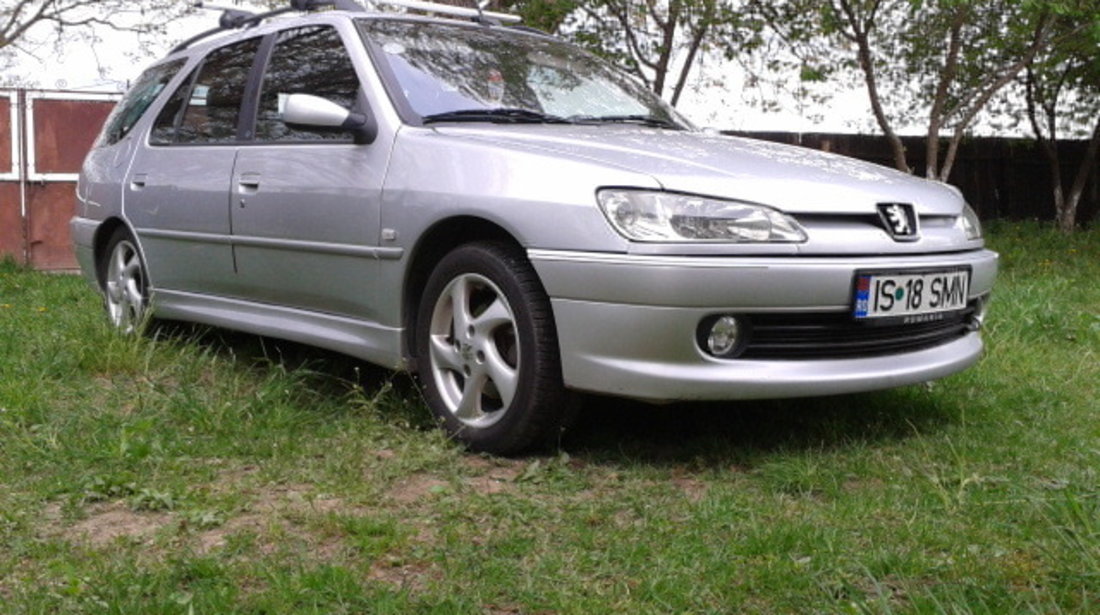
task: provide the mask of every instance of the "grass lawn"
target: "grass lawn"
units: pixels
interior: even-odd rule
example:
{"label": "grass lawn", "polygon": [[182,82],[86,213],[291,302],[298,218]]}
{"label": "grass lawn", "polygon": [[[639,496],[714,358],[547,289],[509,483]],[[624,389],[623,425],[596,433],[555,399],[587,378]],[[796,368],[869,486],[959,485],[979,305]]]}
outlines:
{"label": "grass lawn", "polygon": [[220,330],[161,325],[140,339],[121,338],[108,329],[98,298],[79,277],[40,274],[0,263],[0,613],[793,613],[1097,613],[1100,601],[1100,231],[1065,238],[1036,224],[993,224],[990,245],[1002,253],[1002,270],[986,335],[987,355],[977,367],[943,381],[877,393],[817,399],[654,408],[620,400],[593,400],[556,454],[500,460],[466,453],[441,437],[408,379],[321,351]]}

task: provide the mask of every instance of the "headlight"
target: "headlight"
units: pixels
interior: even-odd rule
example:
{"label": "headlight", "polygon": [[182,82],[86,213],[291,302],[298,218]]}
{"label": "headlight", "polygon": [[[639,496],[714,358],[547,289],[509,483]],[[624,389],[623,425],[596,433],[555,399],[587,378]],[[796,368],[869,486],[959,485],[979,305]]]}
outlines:
{"label": "headlight", "polygon": [[968,240],[982,239],[982,232],[979,218],[975,211],[967,204],[964,204],[963,214],[958,218],[958,224],[964,231]]}
{"label": "headlight", "polygon": [[616,230],[630,240],[645,242],[672,242],[695,241],[745,243],[794,243],[807,241],[806,233],[793,218],[769,207],[747,203],[652,191],[616,189],[605,189],[598,192],[597,197],[601,208]]}

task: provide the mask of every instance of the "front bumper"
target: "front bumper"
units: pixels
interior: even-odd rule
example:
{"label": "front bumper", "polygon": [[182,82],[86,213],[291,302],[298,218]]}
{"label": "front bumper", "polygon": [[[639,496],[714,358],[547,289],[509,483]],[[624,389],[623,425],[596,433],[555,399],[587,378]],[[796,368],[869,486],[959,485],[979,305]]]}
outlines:
{"label": "front bumper", "polygon": [[558,331],[565,384],[572,389],[656,401],[778,398],[848,393],[895,387],[940,378],[964,369],[978,360],[983,346],[977,330],[934,347],[884,356],[830,359],[765,360],[717,359],[699,349],[696,332],[701,320],[720,313],[849,312],[853,280],[856,270],[971,267],[970,299],[988,296],[996,276],[998,255],[987,250],[938,255],[835,258],[813,257],[672,257],[529,250],[529,257],[550,296]]}

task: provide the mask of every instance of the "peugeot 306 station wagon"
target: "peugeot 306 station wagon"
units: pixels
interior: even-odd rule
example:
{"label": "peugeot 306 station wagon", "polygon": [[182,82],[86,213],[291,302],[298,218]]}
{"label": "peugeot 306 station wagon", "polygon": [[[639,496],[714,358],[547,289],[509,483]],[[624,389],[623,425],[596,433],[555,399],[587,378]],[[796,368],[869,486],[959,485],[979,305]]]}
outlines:
{"label": "peugeot 306 station wagon", "polygon": [[[978,220],[956,188],[827,153],[701,132],[636,82],[576,47],[518,25],[507,15],[396,0],[404,12],[366,12],[350,0],[299,0],[268,14],[226,13],[221,34],[189,40],[143,73],[110,116],[81,173],[73,235],[82,271],[102,291],[111,321],[130,332],[147,316],[204,323],[316,345],[418,375],[428,403],[446,431],[472,448],[506,455],[555,438],[580,392],[654,401],[775,398],[869,391],[941,378],[972,365],[983,350],[979,331],[997,268],[997,255],[985,249]],[[435,12],[432,18],[409,14],[409,6]]]}

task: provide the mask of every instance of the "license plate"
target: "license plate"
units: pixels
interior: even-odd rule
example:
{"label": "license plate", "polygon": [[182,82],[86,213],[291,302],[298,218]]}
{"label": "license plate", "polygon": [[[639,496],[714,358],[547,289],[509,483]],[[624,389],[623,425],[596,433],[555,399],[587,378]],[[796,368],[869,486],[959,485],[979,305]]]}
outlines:
{"label": "license plate", "polygon": [[912,272],[873,272],[859,273],[856,278],[853,316],[857,319],[901,318],[906,321],[917,322],[936,319],[935,315],[963,309],[967,303],[970,272],[968,268],[947,270]]}

